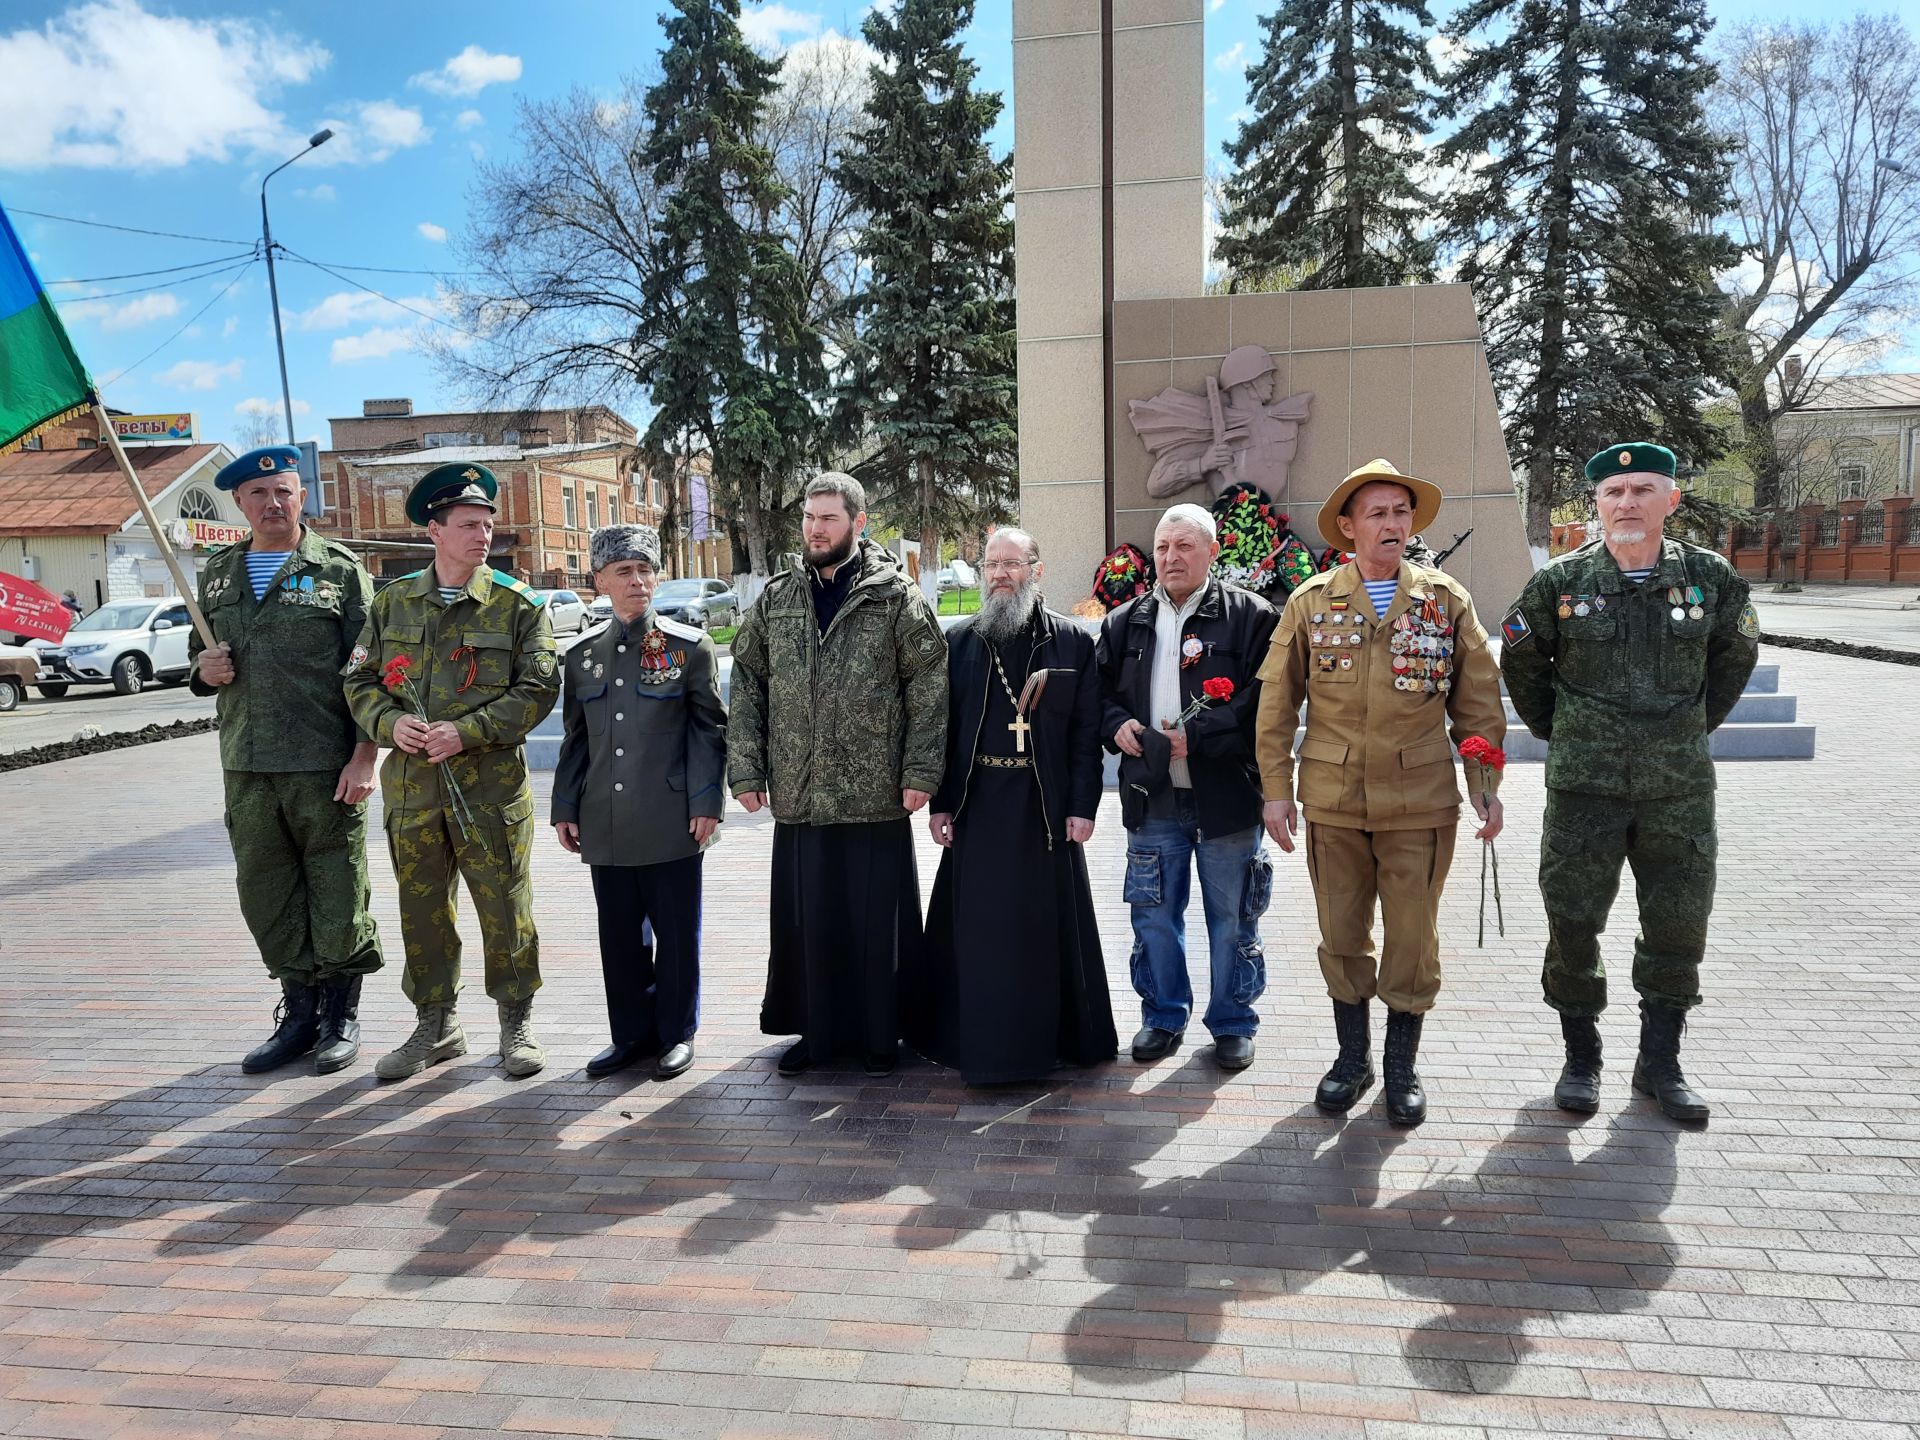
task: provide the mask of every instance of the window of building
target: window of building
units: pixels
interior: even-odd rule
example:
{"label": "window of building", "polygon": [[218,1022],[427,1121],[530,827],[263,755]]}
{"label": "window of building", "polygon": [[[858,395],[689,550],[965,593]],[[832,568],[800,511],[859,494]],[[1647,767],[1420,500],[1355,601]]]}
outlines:
{"label": "window of building", "polygon": [[598,494],[597,490],[589,488],[587,496],[588,529],[600,529]]}
{"label": "window of building", "polygon": [[478,446],[485,443],[484,435],[478,432],[426,432],[423,437],[423,445],[427,448],[462,446]]}
{"label": "window of building", "polygon": [[1867,495],[1868,479],[1868,466],[1863,463],[1852,462],[1839,464],[1838,498],[1842,500],[1865,499]]}
{"label": "window of building", "polygon": [[502,442],[504,446],[517,447],[521,444],[520,432],[516,429],[503,430]]}
{"label": "window of building", "polygon": [[571,485],[563,487],[564,525],[569,529],[578,529],[578,523],[576,493]]}
{"label": "window of building", "polygon": [[320,504],[323,513],[331,515],[337,512],[338,497],[337,481],[331,473],[323,474],[319,482]]}
{"label": "window of building", "polygon": [[619,492],[617,488],[612,488],[607,493],[608,524],[620,524],[620,503]]}
{"label": "window of building", "polygon": [[220,518],[220,511],[214,498],[202,489],[195,487],[184,493],[179,504],[179,515],[185,519],[215,520]]}

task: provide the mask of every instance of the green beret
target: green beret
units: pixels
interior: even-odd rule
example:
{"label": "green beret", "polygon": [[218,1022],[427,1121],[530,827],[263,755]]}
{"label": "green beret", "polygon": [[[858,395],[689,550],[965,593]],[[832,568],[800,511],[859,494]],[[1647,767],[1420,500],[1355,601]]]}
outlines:
{"label": "green beret", "polygon": [[494,512],[498,485],[495,476],[484,466],[468,462],[454,462],[435,467],[418,480],[409,493],[405,509],[409,520],[418,525],[424,525],[442,511],[457,505],[479,505]]}
{"label": "green beret", "polygon": [[1677,472],[1677,458],[1669,448],[1650,442],[1626,442],[1601,451],[1586,462],[1585,475],[1588,483],[1597,484],[1612,475],[1627,473],[1658,473],[1673,479]]}

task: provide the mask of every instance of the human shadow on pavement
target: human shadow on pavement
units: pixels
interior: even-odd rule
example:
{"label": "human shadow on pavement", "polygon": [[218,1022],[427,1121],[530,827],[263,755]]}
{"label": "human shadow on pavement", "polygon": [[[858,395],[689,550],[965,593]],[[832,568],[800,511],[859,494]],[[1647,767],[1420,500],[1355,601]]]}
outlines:
{"label": "human shadow on pavement", "polygon": [[109,879],[126,893],[137,892],[142,884],[167,886],[177,884],[185,872],[200,869],[232,871],[233,860],[224,821],[217,817],[159,834],[98,849],[59,847],[62,859],[34,870],[12,873],[0,880],[0,900],[25,900],[70,886]]}

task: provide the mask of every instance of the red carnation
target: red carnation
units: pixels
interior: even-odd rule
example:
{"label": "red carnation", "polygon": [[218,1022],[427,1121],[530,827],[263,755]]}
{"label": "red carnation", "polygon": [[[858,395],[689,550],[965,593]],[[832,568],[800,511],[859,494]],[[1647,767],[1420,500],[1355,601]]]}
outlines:
{"label": "red carnation", "polygon": [[1225,676],[1204,680],[1202,687],[1205,694],[1213,700],[1224,702],[1231,699],[1235,690],[1234,682]]}
{"label": "red carnation", "polygon": [[408,681],[407,673],[412,664],[411,658],[403,653],[390,658],[382,668],[382,684],[391,692],[397,693]]}
{"label": "red carnation", "polygon": [[1459,752],[1463,759],[1480,760],[1492,749],[1488,741],[1478,736],[1470,736],[1459,744]]}

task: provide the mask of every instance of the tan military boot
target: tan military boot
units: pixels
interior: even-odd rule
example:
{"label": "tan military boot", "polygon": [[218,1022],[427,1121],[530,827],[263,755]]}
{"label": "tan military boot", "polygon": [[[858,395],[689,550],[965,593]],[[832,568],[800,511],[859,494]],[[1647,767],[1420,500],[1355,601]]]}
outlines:
{"label": "tan military boot", "polygon": [[430,1066],[466,1054],[467,1044],[453,1005],[448,1002],[417,1006],[417,1027],[399,1048],[381,1057],[375,1068],[376,1075],[382,1080],[395,1080],[418,1074]]}
{"label": "tan military boot", "polygon": [[533,1074],[543,1068],[545,1061],[544,1052],[532,1034],[530,1025],[532,998],[511,1002],[499,1002],[500,1032],[499,1053],[503,1060],[505,1070],[510,1076],[521,1077]]}

